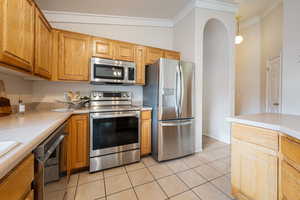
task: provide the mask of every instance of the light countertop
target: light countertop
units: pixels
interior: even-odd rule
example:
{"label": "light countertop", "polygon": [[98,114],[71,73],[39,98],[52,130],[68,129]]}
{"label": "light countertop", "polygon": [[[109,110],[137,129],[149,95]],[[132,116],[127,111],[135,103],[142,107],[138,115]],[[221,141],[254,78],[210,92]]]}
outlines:
{"label": "light countertop", "polygon": [[239,123],[247,125],[259,127],[269,129],[280,132],[300,140],[300,116],[296,115],[279,114],[273,113],[262,113],[260,114],[244,115],[233,117],[228,118],[226,119],[230,122]]}
{"label": "light countertop", "polygon": [[[0,157],[0,179],[4,176],[26,157],[28,155],[44,140],[57,128],[61,125],[73,114],[82,114],[91,112],[89,108],[83,108],[69,112],[40,111],[27,112],[23,115],[18,114],[14,114],[9,116],[0,118],[0,142],[9,141],[15,141],[20,143],[20,144],[4,155]],[[140,111],[147,110],[152,110],[151,107],[140,106]]]}

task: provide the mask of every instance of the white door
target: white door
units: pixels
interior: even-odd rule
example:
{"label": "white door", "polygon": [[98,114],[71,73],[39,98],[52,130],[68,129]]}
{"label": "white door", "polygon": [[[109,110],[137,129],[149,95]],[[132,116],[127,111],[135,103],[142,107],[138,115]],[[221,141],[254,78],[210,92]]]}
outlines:
{"label": "white door", "polygon": [[272,113],[280,113],[281,111],[281,65],[282,61],[281,60],[281,56],[278,56],[278,57],[271,59],[268,61],[267,72],[267,89],[266,106],[267,110],[265,111]]}

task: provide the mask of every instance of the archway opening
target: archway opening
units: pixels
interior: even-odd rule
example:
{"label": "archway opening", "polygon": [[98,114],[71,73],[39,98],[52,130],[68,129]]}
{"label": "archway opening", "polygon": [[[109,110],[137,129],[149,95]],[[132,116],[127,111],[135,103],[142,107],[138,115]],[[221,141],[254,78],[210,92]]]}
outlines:
{"label": "archway opening", "polygon": [[206,146],[205,142],[208,136],[227,143],[230,143],[230,134],[226,118],[228,115],[230,107],[229,96],[229,42],[227,30],[223,23],[216,19],[210,19],[205,26],[204,30],[203,51],[203,109],[202,124],[203,122],[204,147]]}

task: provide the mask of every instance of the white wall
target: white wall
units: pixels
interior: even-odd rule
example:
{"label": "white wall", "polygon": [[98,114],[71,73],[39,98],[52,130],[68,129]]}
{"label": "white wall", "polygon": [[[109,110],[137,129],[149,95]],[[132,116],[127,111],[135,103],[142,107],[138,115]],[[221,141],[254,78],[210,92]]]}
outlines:
{"label": "white wall", "polygon": [[145,45],[172,50],[173,48],[173,28],[163,27],[141,26],[115,25],[95,24],[64,23],[50,23],[56,28],[63,29],[81,33],[90,34],[96,36],[103,37],[129,42]]}
{"label": "white wall", "polygon": [[[196,151],[202,151],[202,136],[203,132],[202,125],[202,109],[203,87],[203,47],[204,27],[209,19],[217,19],[223,23],[227,30],[228,43],[228,47],[227,51],[229,60],[228,61],[229,70],[228,95],[228,102],[230,102],[228,106],[228,112],[225,116],[230,116],[234,114],[234,90],[235,73],[234,69],[235,61],[235,47],[234,43],[235,29],[235,18],[233,13],[219,11],[199,8],[195,8],[185,17],[175,24],[174,31],[174,49],[180,51],[184,60],[192,61],[196,64],[195,73],[195,101],[196,135]],[[227,136],[216,138],[228,143],[230,142],[230,127],[228,122],[225,132]]]}
{"label": "white wall", "polygon": [[204,51],[203,58],[203,133],[211,137],[226,141],[228,133],[226,133],[226,129],[227,123],[224,119],[227,117],[229,101],[228,95],[229,95],[228,89],[229,83],[228,79],[229,75],[228,54],[228,36],[227,31],[225,27],[220,21],[213,19],[208,21],[205,27],[204,33],[203,50]]}
{"label": "white wall", "polygon": [[5,85],[6,91],[7,96],[10,100],[11,105],[17,105],[18,103],[19,98],[21,98],[24,102],[25,103],[30,103],[32,99],[32,81],[29,81],[25,80],[21,77],[9,74],[7,74],[0,72],[0,80],[3,80]]}
{"label": "white wall", "polygon": [[33,85],[33,90],[32,101],[35,102],[55,102],[58,100],[62,100],[64,95],[64,92],[69,91],[80,91],[81,95],[86,95],[88,96],[90,92],[94,90],[103,91],[129,91],[133,93],[133,102],[136,104],[142,104],[143,98],[142,86],[117,86],[93,85],[86,83],[79,83],[57,82],[39,81],[35,81]]}
{"label": "white wall", "polygon": [[260,23],[256,23],[241,30],[241,34],[244,38],[244,40],[241,44],[237,45],[236,60],[236,108],[235,115],[241,115],[248,114],[259,113],[261,109],[261,90],[264,90],[261,87],[261,27]]}
{"label": "white wall", "polygon": [[236,115],[253,114],[253,113],[266,112],[266,79],[267,61],[272,58],[279,56],[282,50],[283,16],[283,4],[279,3],[266,13],[265,13],[260,17],[256,17],[241,23],[241,33],[244,38],[244,42],[237,46],[236,63],[237,61],[236,70]]}
{"label": "white wall", "polygon": [[299,24],[300,14],[300,1],[294,0],[284,0],[284,22],[283,55],[283,62],[282,87],[282,91],[283,97],[282,99],[283,105],[282,109],[283,113],[294,114],[300,114],[300,28]]}

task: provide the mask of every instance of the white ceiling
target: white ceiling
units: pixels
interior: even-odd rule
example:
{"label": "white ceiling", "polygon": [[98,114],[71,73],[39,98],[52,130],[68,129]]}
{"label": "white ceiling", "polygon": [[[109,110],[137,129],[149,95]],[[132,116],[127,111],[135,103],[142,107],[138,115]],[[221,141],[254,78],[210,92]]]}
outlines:
{"label": "white ceiling", "polygon": [[[105,15],[111,15],[126,16],[135,17],[158,18],[173,18],[186,4],[193,0],[36,0],[40,7],[45,10],[56,11],[64,11],[86,13]],[[247,19],[254,16],[260,15],[267,9],[275,3],[282,0],[220,0],[223,1],[233,1],[239,3],[240,7],[238,15],[242,16],[242,20]]]}
{"label": "white ceiling", "polygon": [[45,10],[56,11],[63,11],[76,12],[96,14],[107,15],[114,15],[135,17],[158,18],[171,18],[175,16],[177,12],[187,4],[191,0],[36,0],[40,7]]}
{"label": "white ceiling", "polygon": [[248,19],[252,17],[261,15],[269,8],[273,5],[277,3],[282,0],[236,0],[234,1],[240,4],[240,7],[237,15],[238,15],[242,17],[242,20]]}

